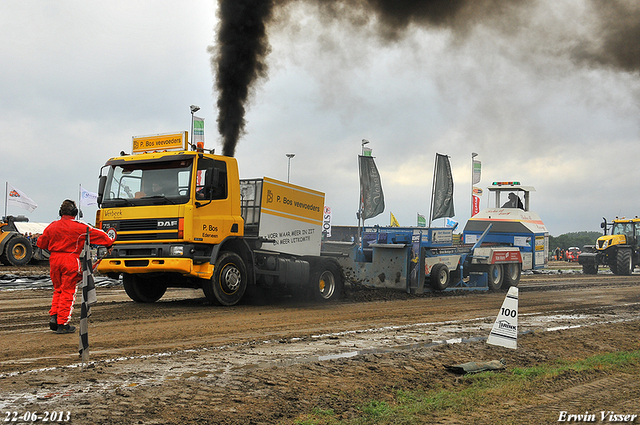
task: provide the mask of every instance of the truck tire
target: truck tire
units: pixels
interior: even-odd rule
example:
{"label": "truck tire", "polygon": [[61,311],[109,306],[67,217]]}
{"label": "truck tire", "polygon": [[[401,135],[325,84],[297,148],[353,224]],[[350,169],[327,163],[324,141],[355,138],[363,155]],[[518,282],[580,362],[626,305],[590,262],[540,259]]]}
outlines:
{"label": "truck tire", "polygon": [[244,262],[240,256],[232,252],[223,252],[219,256],[216,262],[213,275],[211,279],[206,281],[203,286],[203,291],[206,297],[211,303],[226,306],[231,306],[238,303],[247,289],[248,277],[246,266]]}
{"label": "truck tire", "polygon": [[503,265],[504,275],[502,289],[507,291],[511,287],[517,287],[519,283],[521,276],[521,264],[517,263],[511,263]]}
{"label": "truck tire", "polygon": [[450,282],[450,273],[448,268],[445,264],[439,263],[434,265],[431,269],[430,276],[430,284],[432,289],[436,290],[441,291],[447,288]]}
{"label": "truck tire", "polygon": [[583,264],[582,267],[583,274],[587,274],[594,275],[598,273],[598,264],[593,264],[589,263],[591,264]]}
{"label": "truck tire", "polygon": [[334,261],[322,261],[316,266],[311,278],[311,286],[312,296],[315,301],[324,302],[332,301],[338,299],[342,296],[343,284],[339,266]]}
{"label": "truck tire", "polygon": [[501,264],[492,264],[487,266],[486,270],[488,275],[488,286],[489,290],[496,291],[500,290],[502,286],[504,277],[503,268]]}
{"label": "truck tire", "polygon": [[30,241],[25,237],[21,235],[11,237],[7,242],[1,259],[4,264],[16,266],[23,266],[29,263],[32,257],[33,251]]}
{"label": "truck tire", "polygon": [[133,301],[141,303],[153,303],[159,300],[164,294],[166,292],[167,286],[161,283],[156,282],[152,277],[143,277],[139,275],[128,274],[124,273],[123,276],[123,285],[126,293]]}
{"label": "truck tire", "polygon": [[632,260],[631,249],[619,249],[616,254],[616,275],[622,275],[627,276],[632,274],[633,270],[633,264]]}

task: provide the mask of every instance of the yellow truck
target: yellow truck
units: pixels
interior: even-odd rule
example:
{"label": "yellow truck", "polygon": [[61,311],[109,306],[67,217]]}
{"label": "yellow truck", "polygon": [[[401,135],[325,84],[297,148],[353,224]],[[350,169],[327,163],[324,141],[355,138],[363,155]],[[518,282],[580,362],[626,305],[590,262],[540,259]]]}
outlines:
{"label": "yellow truck", "polygon": [[268,178],[240,179],[236,158],[215,154],[200,147],[189,150],[187,132],[134,137],[132,155],[125,154],[109,159],[103,167],[99,181],[96,225],[117,239],[112,250],[99,264],[98,271],[115,278],[122,275],[125,291],[132,300],[151,304],[161,298],[168,287],[202,288],[209,302],[228,306],[238,303],[246,292],[276,291],[280,293],[305,293],[321,301],[333,300],[341,295],[343,284],[342,270],[334,257],[321,255],[321,239],[324,193]]}

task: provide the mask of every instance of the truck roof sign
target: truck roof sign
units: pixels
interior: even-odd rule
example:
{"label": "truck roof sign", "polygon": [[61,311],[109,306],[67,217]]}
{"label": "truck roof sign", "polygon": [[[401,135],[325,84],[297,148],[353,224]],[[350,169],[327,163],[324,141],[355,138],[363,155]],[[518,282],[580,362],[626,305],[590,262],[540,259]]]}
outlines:
{"label": "truck roof sign", "polygon": [[187,150],[187,131],[182,132],[150,135],[144,136],[134,136],[132,139],[133,144],[132,149],[132,154],[137,154],[157,152],[180,150]]}

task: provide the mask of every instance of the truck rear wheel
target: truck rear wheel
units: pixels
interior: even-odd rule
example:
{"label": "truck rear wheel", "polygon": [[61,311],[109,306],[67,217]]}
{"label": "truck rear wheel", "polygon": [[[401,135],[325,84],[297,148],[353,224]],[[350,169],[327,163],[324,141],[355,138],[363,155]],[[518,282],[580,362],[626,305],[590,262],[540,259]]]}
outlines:
{"label": "truck rear wheel", "polygon": [[521,265],[518,263],[511,263],[503,265],[504,273],[504,278],[503,282],[502,289],[507,290],[511,287],[517,287],[519,283],[521,275]]}
{"label": "truck rear wheel", "polygon": [[488,265],[486,270],[488,274],[488,286],[490,290],[496,291],[501,289],[503,282],[504,277],[503,268],[501,264],[492,264]]}
{"label": "truck rear wheel", "polygon": [[342,279],[338,265],[332,261],[322,261],[317,267],[313,274],[311,283],[312,295],[315,301],[328,302],[340,298],[342,294]]}
{"label": "truck rear wheel", "polygon": [[153,303],[159,300],[164,294],[167,288],[165,284],[154,281],[154,279],[150,277],[144,277],[137,275],[124,273],[123,276],[123,285],[126,293],[133,301],[141,303]]}
{"label": "truck rear wheel", "polygon": [[11,238],[7,243],[1,259],[3,263],[15,266],[24,266],[31,260],[32,254],[32,247],[30,242],[26,237],[19,235]]}
{"label": "truck rear wheel", "polygon": [[240,256],[232,252],[224,252],[219,256],[215,266],[212,278],[204,283],[203,287],[203,291],[207,299],[212,303],[227,306],[231,306],[238,303],[246,291],[248,280],[246,265]]}
{"label": "truck rear wheel", "polygon": [[633,271],[633,265],[631,251],[630,249],[619,249],[616,254],[616,275],[631,275]]}
{"label": "truck rear wheel", "polygon": [[447,288],[450,282],[450,273],[448,268],[445,264],[439,263],[434,265],[431,269],[430,276],[430,284],[432,289],[441,291]]}

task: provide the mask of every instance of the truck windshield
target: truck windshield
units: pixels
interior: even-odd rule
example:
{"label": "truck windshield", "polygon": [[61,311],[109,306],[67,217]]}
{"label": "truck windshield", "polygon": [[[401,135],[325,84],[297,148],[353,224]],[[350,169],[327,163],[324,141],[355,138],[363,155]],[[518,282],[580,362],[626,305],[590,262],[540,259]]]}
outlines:
{"label": "truck windshield", "polygon": [[612,234],[615,235],[626,235],[631,237],[635,236],[634,233],[634,228],[633,223],[614,223],[613,229],[612,230]]}
{"label": "truck windshield", "polygon": [[142,205],[181,204],[188,202],[190,195],[190,187],[193,159],[181,159],[172,161],[138,162],[128,162],[123,164],[113,165],[109,168],[102,204],[107,207]]}

